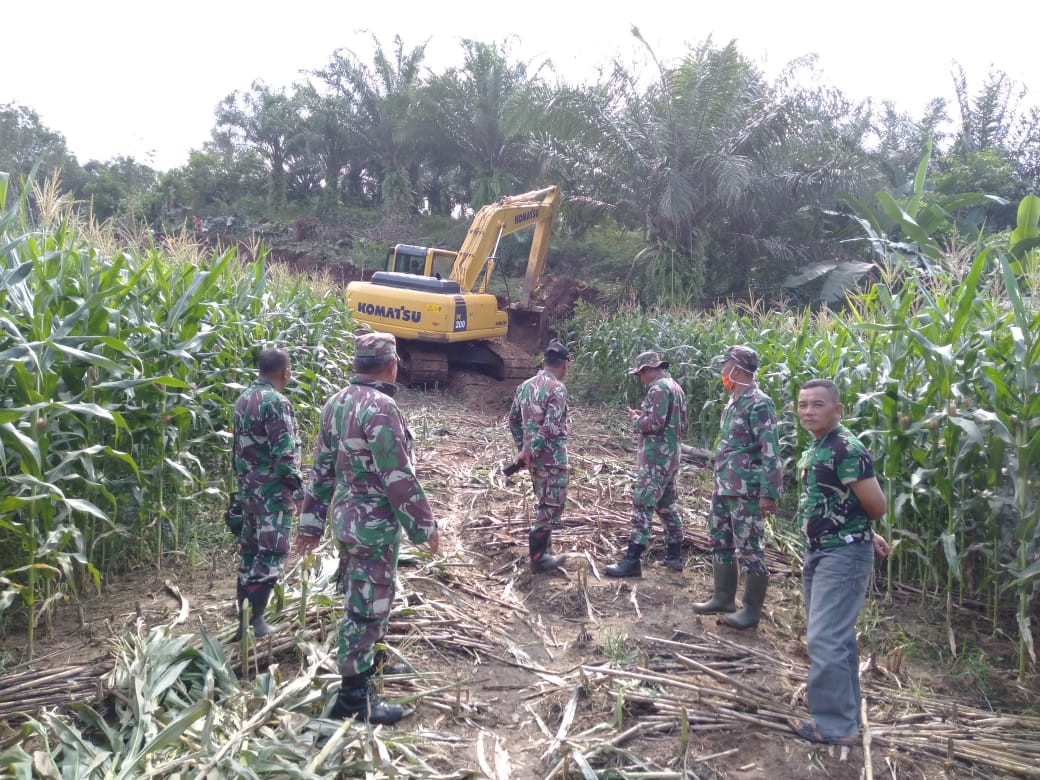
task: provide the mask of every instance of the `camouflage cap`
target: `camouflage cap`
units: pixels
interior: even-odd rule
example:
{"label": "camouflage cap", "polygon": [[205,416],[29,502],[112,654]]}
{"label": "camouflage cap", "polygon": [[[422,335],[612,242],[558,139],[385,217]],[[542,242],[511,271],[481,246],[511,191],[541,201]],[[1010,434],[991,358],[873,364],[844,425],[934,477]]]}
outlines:
{"label": "camouflage cap", "polygon": [[544,357],[553,360],[565,360],[569,361],[571,357],[570,351],[564,344],[557,340],[552,340],[547,346],[544,352]]}
{"label": "camouflage cap", "polygon": [[369,333],[357,337],[355,343],[355,358],[369,358],[392,357],[397,358],[396,343],[395,337],[391,334],[381,333]]}
{"label": "camouflage cap", "polygon": [[634,366],[630,369],[628,373],[633,374],[637,374],[645,368],[656,368],[667,369],[670,364],[667,360],[662,360],[659,354],[654,351],[646,351],[638,355],[635,359]]}
{"label": "camouflage cap", "polygon": [[756,372],[759,365],[759,357],[755,350],[743,345],[735,345],[727,348],[724,353],[713,359],[712,364],[719,366],[732,359],[741,368],[751,373]]}

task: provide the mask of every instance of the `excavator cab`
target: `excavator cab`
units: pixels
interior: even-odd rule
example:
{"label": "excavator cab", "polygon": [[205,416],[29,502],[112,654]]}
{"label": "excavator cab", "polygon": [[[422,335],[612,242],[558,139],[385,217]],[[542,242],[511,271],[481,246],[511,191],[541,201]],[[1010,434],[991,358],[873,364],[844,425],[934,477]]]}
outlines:
{"label": "excavator cab", "polygon": [[424,276],[430,276],[439,279],[445,279],[449,277],[457,257],[457,252],[443,249],[404,244],[396,244],[388,249],[385,267],[386,271]]}

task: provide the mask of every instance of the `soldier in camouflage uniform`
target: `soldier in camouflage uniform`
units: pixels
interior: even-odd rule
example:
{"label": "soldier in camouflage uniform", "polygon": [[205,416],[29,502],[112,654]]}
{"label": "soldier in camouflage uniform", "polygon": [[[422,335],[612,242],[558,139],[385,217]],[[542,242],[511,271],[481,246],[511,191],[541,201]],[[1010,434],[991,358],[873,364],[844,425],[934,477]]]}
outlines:
{"label": "soldier in camouflage uniform", "polygon": [[804,384],[799,392],[798,413],[801,424],[813,435],[814,442],[798,461],[797,470],[801,489],[797,516],[808,548],[804,559],[802,578],[807,621],[807,640],[810,663],[807,686],[808,705],[812,720],[791,719],[790,726],[798,735],[812,742],[844,745],[856,743],[860,726],[860,691],[855,623],[864,601],[875,556],[883,559],[891,551],[886,541],[872,530],[872,523],[885,515],[888,505],[874,472],[871,456],[861,442],[840,423],[842,409],[836,385],[829,380],[813,380]]}
{"label": "soldier in camouflage uniform", "polygon": [[303,495],[299,433],[293,407],[281,393],[292,378],[289,354],[282,349],[266,349],[260,353],[257,363],[259,377],[236,400],[233,415],[233,461],[238,483],[238,494],[243,513],[243,523],[239,536],[241,555],[237,587],[237,600],[240,612],[239,629],[235,638],[240,640],[244,620],[243,602],[248,601],[251,608],[251,624],[257,637],[271,633],[283,627],[268,625],[264,619],[264,612],[290,546],[291,525]]}
{"label": "soldier in camouflage uniform", "polygon": [[570,357],[570,351],[560,342],[552,341],[545,350],[542,370],[517,388],[509,415],[510,430],[519,452],[518,461],[528,464],[537,504],[535,522],[529,533],[529,546],[531,569],[535,573],[555,570],[565,562],[565,555],[550,555],[552,529],[558,526],[566,502],[568,477],[567,440],[567,391],[562,381],[566,375]]}
{"label": "soldier in camouflage uniform", "polygon": [[331,714],[338,717],[354,716],[372,723],[395,723],[405,715],[402,706],[381,701],[372,688],[370,676],[375,672],[375,645],[385,637],[394,595],[399,550],[402,533],[414,544],[427,543],[434,554],[438,548],[437,525],[430,506],[415,473],[412,455],[412,436],[393,397],[398,368],[396,341],[392,335],[372,332],[356,339],[354,371],[347,386],[331,397],[322,412],[316,455],[302,512],[297,548],[302,554],[316,547],[322,535],[331,506],[333,531],[341,558],[341,584],[345,592],[345,609],[338,631],[338,662],[343,681]]}
{"label": "soldier in camouflage uniform", "polygon": [[[756,386],[755,375],[759,365],[758,355],[748,346],[732,346],[712,362],[719,367],[723,385],[732,397],[723,412],[715,453],[711,538],[712,542],[714,594],[709,601],[694,604],[694,610],[702,614],[725,613],[720,622],[738,629],[753,628],[759,621],[768,583],[763,550],[764,517],[775,512],[782,490],[782,468],[779,460],[774,403]],[[736,612],[735,598],[738,575],[735,551],[745,571],[746,581],[742,610]]]}
{"label": "soldier in camouflage uniform", "polygon": [[632,532],[625,557],[617,564],[605,568],[606,575],[613,577],[638,577],[642,575],[641,556],[648,546],[654,510],[659,515],[665,531],[667,548],[664,564],[673,570],[682,571],[681,544],[683,536],[681,517],[677,507],[676,480],[680,469],[681,438],[686,425],[686,399],[683,390],[667,373],[668,364],[655,352],[645,352],[638,355],[629,373],[638,375],[647,392],[640,410],[627,409],[627,414],[640,438],[633,494]]}

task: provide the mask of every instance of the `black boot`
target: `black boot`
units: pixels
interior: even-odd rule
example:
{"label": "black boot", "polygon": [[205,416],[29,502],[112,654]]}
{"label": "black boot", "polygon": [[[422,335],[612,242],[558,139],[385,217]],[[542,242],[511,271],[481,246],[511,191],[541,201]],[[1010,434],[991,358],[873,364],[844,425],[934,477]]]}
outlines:
{"label": "black boot", "polygon": [[529,546],[531,566],[531,571],[535,573],[554,571],[563,565],[566,557],[561,555],[555,556],[548,553],[551,542],[551,530],[531,530],[529,534]]}
{"label": "black boot", "polygon": [[757,625],[760,618],[768,583],[768,574],[746,574],[745,592],[742,609],[734,614],[722,616],[721,622],[728,626],[738,629],[748,629]]}
{"label": "black boot", "polygon": [[384,649],[379,649],[374,655],[373,672],[377,671],[383,675],[399,675],[412,674],[416,671],[397,656]]}
{"label": "black boot", "polygon": [[736,564],[725,564],[714,562],[713,567],[714,593],[712,597],[708,602],[693,603],[693,610],[700,614],[713,614],[734,612],[736,608],[735,597],[737,586],[738,571]]}
{"label": "black boot", "polygon": [[664,566],[675,571],[681,572],[684,570],[684,566],[681,554],[681,542],[669,542],[667,545],[666,555],[662,562]]}
{"label": "black boot", "polygon": [[241,640],[243,629],[244,620],[243,607],[243,602],[248,599],[246,588],[240,582],[236,582],[236,606],[238,613],[238,627],[231,640],[237,642]]}
{"label": "black boot", "polygon": [[345,718],[352,717],[374,724],[392,724],[404,718],[404,709],[401,705],[388,703],[380,699],[372,688],[369,675],[356,675],[352,676],[344,676],[331,716]]}
{"label": "black boot", "polygon": [[625,557],[618,564],[605,567],[605,573],[611,577],[641,577],[642,573],[640,558],[645,549],[644,545],[639,544],[630,541],[628,547]]}
{"label": "black boot", "polygon": [[246,586],[238,586],[237,595],[240,613],[239,618],[239,628],[232,641],[239,641],[242,635],[244,619],[244,613],[242,609],[242,601],[248,600],[251,612],[250,625],[253,629],[255,637],[259,637],[282,631],[286,627],[282,625],[269,625],[263,617],[274,586],[274,582],[265,582],[261,583],[252,583]]}

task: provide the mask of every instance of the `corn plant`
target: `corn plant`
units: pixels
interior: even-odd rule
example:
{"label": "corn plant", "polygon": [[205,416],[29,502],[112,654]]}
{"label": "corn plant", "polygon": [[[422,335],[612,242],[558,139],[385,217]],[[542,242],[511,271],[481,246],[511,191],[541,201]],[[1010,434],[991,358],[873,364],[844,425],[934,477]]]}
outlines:
{"label": "corn plant", "polygon": [[[26,193],[8,209],[0,187],[0,380],[4,389],[0,423],[0,615],[19,601],[23,607],[30,651],[37,621],[50,615],[52,604],[88,584],[99,588],[101,571],[141,560],[161,568],[165,554],[194,543],[208,495],[214,505],[229,481],[230,411],[235,398],[254,376],[252,357],[261,346],[278,345],[288,348],[298,369],[291,395],[305,424],[315,420],[325,399],[345,378],[352,349],[350,317],[343,297],[272,273],[263,259],[244,265],[231,250],[211,257],[160,248],[100,250],[110,244],[98,227],[77,222],[69,205],[47,199],[46,192]],[[30,201],[39,223],[28,219]]]}
{"label": "corn plant", "polygon": [[1026,222],[1008,249],[996,243],[970,247],[971,263],[934,262],[925,274],[900,250],[881,255],[881,279],[865,292],[849,298],[845,309],[791,312],[740,305],[707,313],[622,311],[607,319],[591,309],[581,310],[564,335],[577,349],[569,382],[579,400],[636,402],[642,389],[625,371],[636,353],[655,348],[672,361],[672,373],[685,389],[691,408],[689,439],[711,444],[726,396],[709,365],[727,344],[747,343],[760,352],[759,384],[778,404],[781,455],[787,463],[807,444],[793,412],[799,386],[814,376],[831,378],[839,385],[845,405],[844,421],[869,443],[890,507],[881,529],[900,543],[888,565],[889,581],[912,579],[930,589],[987,602],[996,627],[1000,608],[1014,595],[1020,641],[1020,676],[1035,653],[1030,613],[1040,575],[1037,472],[1040,461],[1040,315],[1028,253],[1038,242],[1029,227],[1040,209],[1022,208]]}

